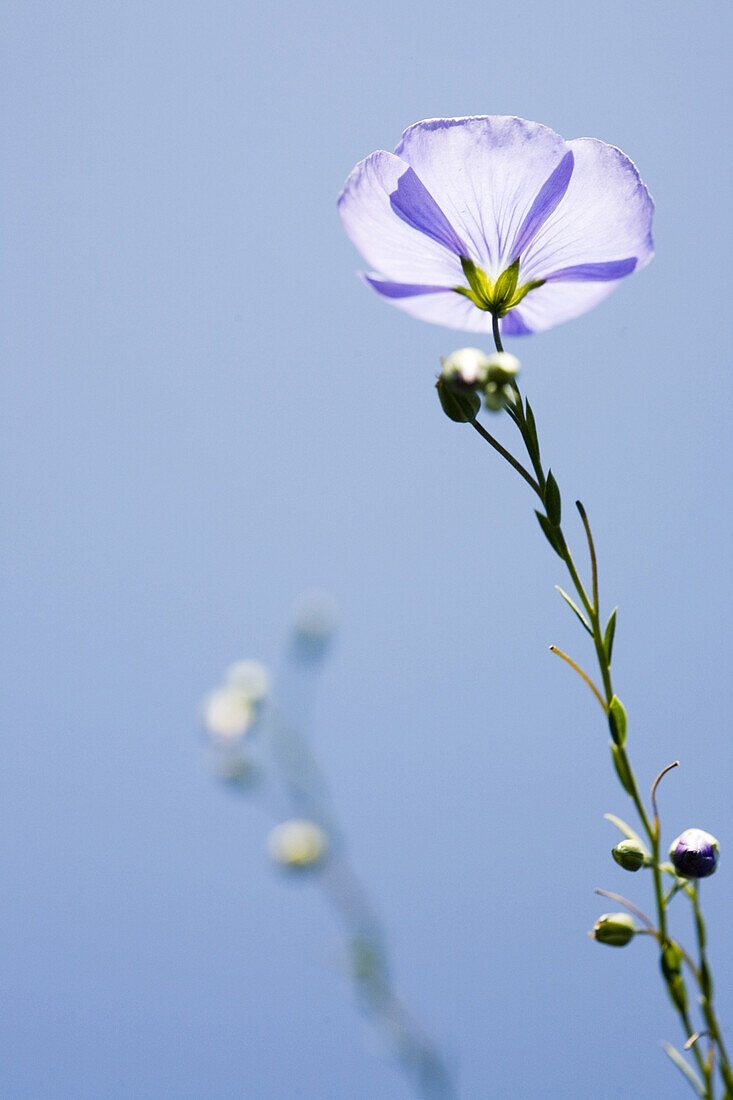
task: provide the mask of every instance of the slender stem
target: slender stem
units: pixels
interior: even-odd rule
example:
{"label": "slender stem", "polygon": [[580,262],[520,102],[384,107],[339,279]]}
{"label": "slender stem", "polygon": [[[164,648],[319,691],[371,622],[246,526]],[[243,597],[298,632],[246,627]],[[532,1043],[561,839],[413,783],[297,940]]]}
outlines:
{"label": "slender stem", "polygon": [[481,436],[517,471],[538,495],[542,500],[542,494],[539,486],[526,469],[492,436],[486,430],[478,421],[472,420],[472,425]]}
{"label": "slender stem", "polygon": [[576,505],[582,520],[585,530],[588,543],[592,569],[593,601],[593,605],[596,612],[599,613],[599,602],[598,579],[597,561],[594,543],[587,515],[585,511],[584,507],[580,501],[576,501]]}
{"label": "slender stem", "polygon": [[583,680],[591,690],[605,712],[607,708],[604,699],[591,679],[576,662],[556,646],[551,645],[549,649],[567,663]]}
{"label": "slender stem", "polygon": [[[589,685],[607,712],[614,696],[609,659],[600,622],[597,558],[589,523],[583,506],[578,501],[577,505],[587,536],[592,572],[592,597],[587,594],[560,525],[555,526],[561,553],[576,591],[588,617],[605,694],[605,702],[599,691],[576,664],[558,650],[553,650],[574,667]],[[615,745],[614,750],[629,778],[628,792],[634,804],[651,847],[651,865],[658,922],[657,939],[663,951],[671,943],[667,929],[667,913],[660,866],[660,825],[653,798],[654,819],[652,823],[640,796],[635,777],[623,745]],[[474,426],[518,471],[542,499],[545,476],[538,455],[537,445],[532,443],[520,391],[515,382],[513,386],[516,400],[512,417],[521,435],[536,474],[536,482],[524,468],[474,421]],[[726,1100],[733,1100],[733,1076],[722,1041],[710,997],[705,995],[707,964],[702,954],[699,970],[685,953],[681,952],[703,993],[703,1009],[710,1033],[719,1053],[719,1068],[727,1089]],[[682,975],[666,977],[672,1001],[677,1010],[688,1040],[694,1033],[685,1004],[686,997]],[[693,1054],[705,1082],[707,1100],[713,1100],[712,1060],[705,1061],[697,1044],[692,1044]],[[503,351],[497,315],[492,316],[492,330],[497,351]],[[704,927],[701,916],[696,919],[699,940],[702,931],[702,942],[704,946]],[[700,911],[695,897],[696,914]]]}
{"label": "slender stem", "polygon": [[699,901],[699,882],[695,881],[691,894],[699,956],[698,982],[701,993],[701,1007],[711,1036],[718,1048],[720,1072],[727,1089],[733,1090],[733,1075],[713,1004],[712,980],[707,955],[707,937],[704,919]]}
{"label": "slender stem", "polygon": [[493,336],[496,348],[498,352],[504,352],[499,329],[499,318],[497,313],[492,313],[492,324]]}

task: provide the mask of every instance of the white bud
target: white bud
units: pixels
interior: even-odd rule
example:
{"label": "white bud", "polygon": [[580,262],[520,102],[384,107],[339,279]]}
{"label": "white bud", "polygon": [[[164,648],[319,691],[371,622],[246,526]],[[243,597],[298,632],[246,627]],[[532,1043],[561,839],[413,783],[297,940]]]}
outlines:
{"label": "white bud", "polygon": [[482,349],[467,347],[456,350],[443,361],[443,375],[449,382],[470,388],[475,388],[482,385],[486,377],[486,372],[490,359]]}
{"label": "white bud", "polygon": [[521,365],[517,357],[507,352],[496,352],[487,358],[485,372],[486,381],[500,385],[511,382],[519,372]]}
{"label": "white bud", "polygon": [[293,868],[303,868],[315,866],[323,859],[327,848],[327,838],[323,829],[310,820],[291,820],[282,823],[271,830],[267,843],[268,852],[272,860],[286,867]]}
{"label": "white bud", "polygon": [[256,704],[264,701],[270,693],[271,683],[270,674],[264,665],[254,660],[241,660],[228,667],[225,678],[228,685],[239,690],[248,697],[251,702]]}
{"label": "white bud", "polygon": [[251,726],[254,716],[254,709],[250,698],[238,688],[226,686],[213,691],[205,698],[203,706],[203,718],[206,729],[214,741],[229,743],[241,739]]}

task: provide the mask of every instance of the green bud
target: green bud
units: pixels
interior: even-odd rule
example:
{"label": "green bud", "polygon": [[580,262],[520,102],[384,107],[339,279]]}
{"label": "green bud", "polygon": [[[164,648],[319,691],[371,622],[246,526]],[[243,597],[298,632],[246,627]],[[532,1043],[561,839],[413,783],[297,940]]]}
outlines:
{"label": "green bud", "polygon": [[612,850],[612,856],[617,863],[626,870],[632,872],[636,872],[644,865],[646,857],[645,851],[636,841],[630,840],[624,840],[615,846]]}
{"label": "green bud", "polygon": [[521,365],[517,357],[507,352],[496,352],[487,358],[485,366],[487,381],[495,383],[499,385],[511,383],[519,372]]}
{"label": "green bud", "polygon": [[436,387],[443,410],[448,417],[455,422],[463,423],[474,421],[479,411],[481,404],[481,400],[475,392],[469,391],[462,392],[449,385],[442,375],[437,379]]}
{"label": "green bud", "polygon": [[603,944],[616,947],[622,947],[629,943],[635,934],[636,930],[632,916],[628,913],[620,912],[602,915],[595,923],[591,936]]}

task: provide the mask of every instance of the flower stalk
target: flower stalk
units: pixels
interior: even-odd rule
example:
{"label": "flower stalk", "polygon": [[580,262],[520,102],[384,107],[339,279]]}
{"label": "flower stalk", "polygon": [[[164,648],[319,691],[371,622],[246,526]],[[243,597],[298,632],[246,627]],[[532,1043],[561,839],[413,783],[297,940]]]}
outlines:
{"label": "flower stalk", "polygon": [[[619,781],[633,803],[651,851],[645,863],[652,871],[657,927],[646,918],[638,932],[655,937],[660,951],[660,967],[669,995],[685,1034],[685,1049],[693,1055],[698,1073],[667,1043],[663,1047],[703,1100],[715,1100],[716,1068],[724,1086],[723,1100],[733,1100],[733,1074],[714,1007],[712,980],[706,950],[706,930],[699,902],[699,885],[679,877],[672,866],[661,862],[661,829],[655,794],[660,780],[677,762],[662,770],[650,795],[651,813],[647,809],[626,750],[626,712],[613,690],[611,663],[616,611],[612,613],[605,630],[601,620],[597,555],[587,514],[580,500],[575,503],[585,531],[591,570],[590,592],[583,583],[561,525],[561,494],[552,472],[543,468],[535,419],[529,402],[524,399],[515,380],[511,381],[512,397],[506,403],[506,411],[517,427],[526,450],[532,474],[473,418],[472,426],[516,470],[542,502],[544,511],[535,513],[544,535],[567,569],[580,606],[560,590],[592,639],[601,680],[598,687],[577,663],[553,645],[550,649],[571,666],[592,690],[606,714],[610,731],[613,760]],[[699,960],[697,965],[668,932],[668,910],[672,897],[683,892],[692,904]],[[683,962],[698,989],[705,1031],[696,1031],[691,1023]],[[497,352],[503,352],[498,313],[494,312],[492,328]],[[665,896],[663,883],[663,873],[675,874],[675,887]],[[601,891],[622,903],[628,910],[638,916],[641,912],[620,896]]]}

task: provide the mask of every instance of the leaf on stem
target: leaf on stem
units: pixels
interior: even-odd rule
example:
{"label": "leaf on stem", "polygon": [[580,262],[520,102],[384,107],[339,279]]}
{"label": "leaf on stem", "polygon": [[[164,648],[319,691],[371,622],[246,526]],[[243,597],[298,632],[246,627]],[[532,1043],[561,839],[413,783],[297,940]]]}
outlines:
{"label": "leaf on stem", "polygon": [[526,442],[527,448],[534,463],[539,465],[540,461],[540,452],[536,422],[532,409],[528,400],[525,400],[525,417],[527,432]]}
{"label": "leaf on stem", "polygon": [[662,1047],[667,1055],[675,1065],[686,1078],[698,1096],[704,1099],[706,1095],[705,1088],[702,1082],[696,1073],[677,1050],[669,1042],[662,1042]]}
{"label": "leaf on stem", "polygon": [[572,599],[560,586],[556,585],[555,587],[574,612],[585,629],[592,635],[592,630],[585,617]]}
{"label": "leaf on stem", "polygon": [[612,611],[607,624],[604,637],[604,647],[606,654],[609,667],[611,663],[614,638],[616,626],[616,617],[618,608],[616,607]]}
{"label": "leaf on stem", "polygon": [[551,546],[560,557],[564,559],[564,554],[563,545],[560,533],[557,527],[552,524],[548,517],[536,510],[534,510],[541,528]]}
{"label": "leaf on stem", "polygon": [[648,857],[650,854],[648,849],[639,835],[625,822],[614,814],[606,813],[603,817],[608,820],[618,828],[626,838],[638,844]]}
{"label": "leaf on stem", "polygon": [[633,797],[635,792],[635,786],[625,755],[619,746],[611,741],[611,747],[614,766],[618,777],[622,785],[628,794]]}
{"label": "leaf on stem", "polygon": [[548,471],[544,488],[543,499],[546,509],[548,518],[553,525],[559,526],[561,521],[561,497],[558,485],[551,471]]}
{"label": "leaf on stem", "polygon": [[627,719],[625,710],[619,699],[614,695],[611,700],[608,707],[608,714],[609,726],[613,740],[619,746],[623,746],[626,739],[627,723]]}

